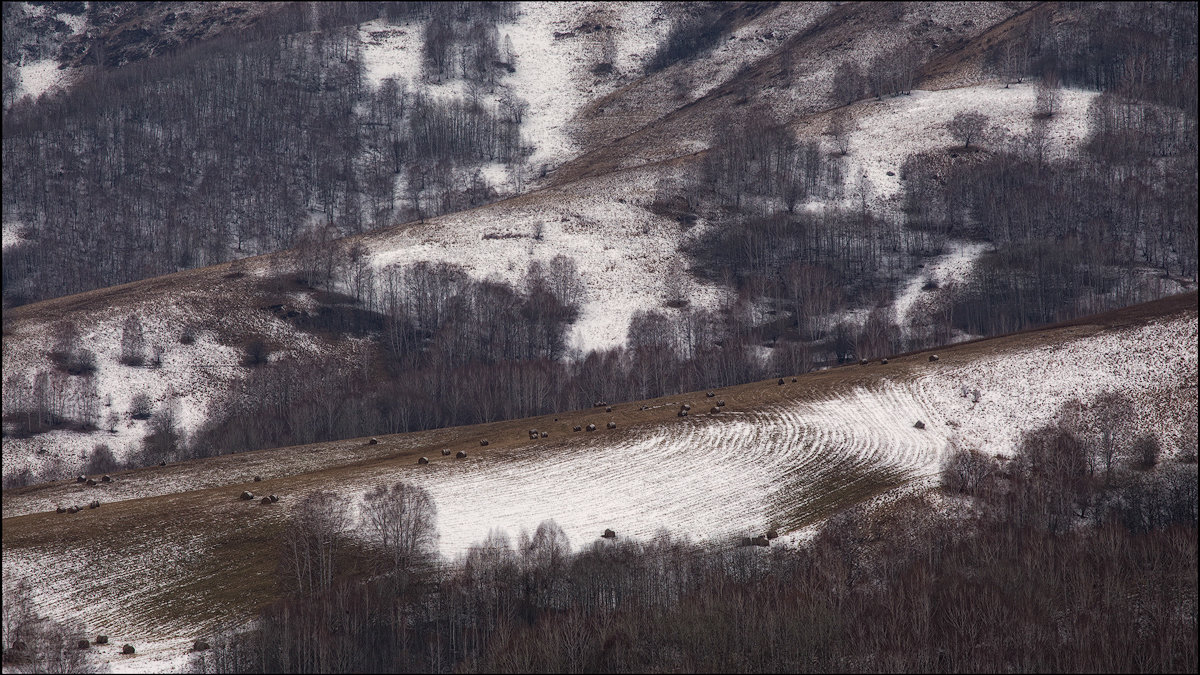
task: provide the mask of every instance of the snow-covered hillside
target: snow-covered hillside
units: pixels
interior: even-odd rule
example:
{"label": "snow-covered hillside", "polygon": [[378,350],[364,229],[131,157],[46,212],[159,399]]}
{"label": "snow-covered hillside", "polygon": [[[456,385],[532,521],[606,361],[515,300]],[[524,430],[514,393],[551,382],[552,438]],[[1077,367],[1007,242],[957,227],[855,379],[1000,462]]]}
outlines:
{"label": "snow-covered hillside", "polygon": [[[439,507],[443,555],[457,555],[497,526],[514,535],[522,528],[532,531],[541,520],[554,518],[577,546],[590,542],[607,527],[638,538],[652,537],[659,528],[714,543],[786,523],[810,501],[821,498],[837,476],[864,479],[886,475],[901,483],[934,478],[951,437],[994,455],[1012,456],[1022,433],[1052,421],[1063,403],[1075,397],[1087,404],[1106,391],[1122,391],[1146,413],[1139,425],[1158,436],[1170,455],[1182,441],[1178,428],[1159,426],[1155,420],[1182,419],[1182,410],[1196,403],[1178,393],[1179,387],[1194,386],[1197,363],[1197,320],[1195,316],[1135,329],[1097,333],[1084,338],[917,368],[915,377],[891,377],[878,365],[879,380],[871,385],[753,411],[707,415],[706,399],[682,397],[702,412],[674,424],[624,431],[614,440],[597,435],[558,449],[554,444],[487,458],[480,463],[436,462],[425,471],[382,472],[362,479],[355,493],[392,476],[418,481],[433,494]],[[982,393],[977,403],[963,394],[964,388]],[[603,413],[588,417],[602,425]]]}
{"label": "snow-covered hillside", "polygon": [[[454,558],[497,527],[514,535],[552,517],[564,529],[573,547],[587,545],[608,527],[622,535],[650,539],[661,529],[717,545],[776,525],[791,533],[776,544],[795,540],[804,525],[841,507],[895,489],[909,491],[930,486],[950,443],[973,446],[998,456],[1011,456],[1022,433],[1052,420],[1063,403],[1076,397],[1087,404],[1108,390],[1127,394],[1144,415],[1136,424],[1161,440],[1171,462],[1187,431],[1163,420],[1181,419],[1196,404],[1197,318],[1194,311],[1138,326],[1118,328],[1084,325],[960,346],[944,352],[936,364],[921,356],[809,376],[783,388],[767,382],[718,392],[728,402],[724,412],[709,415],[704,394],[676,397],[657,404],[673,411],[682,400],[695,405],[691,417],[605,429],[607,414],[597,408],[561,421],[550,438],[455,460],[435,452],[448,431],[398,437],[396,448],[425,437],[432,463],[419,467],[411,459],[366,461],[318,451],[311,457],[344,465],[288,479],[287,473],[314,470],[277,451],[221,459],[220,463],[250,462],[243,468],[276,480],[271,490],[288,490],[276,510],[238,502],[231,496],[242,488],[174,494],[195,487],[179,471],[212,477],[203,464],[167,468],[176,476],[119,475],[122,500],[161,495],[161,514],[184,508],[218,517],[227,527],[246,518],[283,519],[308,490],[332,490],[352,505],[372,486],[407,479],[423,485],[437,501],[442,555]],[[88,632],[104,631],[118,644],[128,640],[139,645],[139,658],[123,660],[111,653],[99,655],[118,673],[179,666],[188,642],[213,624],[183,615],[166,622],[147,619],[145,606],[163,602],[165,590],[190,583],[211,543],[205,530],[180,522],[155,530],[159,545],[130,551],[120,536],[61,547],[11,548],[6,537],[6,584],[23,578],[34,586],[38,609],[57,619],[76,618]],[[5,499],[5,518],[37,511],[62,495],[49,491]],[[601,426],[595,433],[565,431],[565,425],[589,420]],[[105,518],[121,509],[148,502],[119,501],[102,508]],[[751,397],[771,396],[776,403],[746,408],[740,406]],[[979,389],[979,400],[963,396],[964,389]],[[642,413],[619,411],[627,419]]]}

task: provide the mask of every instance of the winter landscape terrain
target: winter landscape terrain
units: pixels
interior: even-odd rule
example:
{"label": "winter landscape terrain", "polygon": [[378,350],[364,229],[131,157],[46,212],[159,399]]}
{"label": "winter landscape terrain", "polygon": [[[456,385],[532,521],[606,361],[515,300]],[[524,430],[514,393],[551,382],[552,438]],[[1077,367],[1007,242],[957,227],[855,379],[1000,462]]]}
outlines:
{"label": "winter landscape terrain", "polygon": [[[1102,3],[123,3],[25,2],[4,4],[4,671],[717,670],[1195,670],[1195,546],[1197,363],[1196,238],[1196,5]],[[970,590],[1040,570],[1047,583],[1125,546],[1164,559],[1155,578],[1133,553],[1097,575],[1044,605]],[[929,592],[940,609],[962,594],[995,609],[972,635],[954,611],[888,602]],[[1070,624],[1055,640],[1031,628],[1050,615]],[[854,634],[879,601],[893,620]],[[765,605],[748,600],[776,585],[793,589]],[[751,603],[761,625],[728,608]]]}

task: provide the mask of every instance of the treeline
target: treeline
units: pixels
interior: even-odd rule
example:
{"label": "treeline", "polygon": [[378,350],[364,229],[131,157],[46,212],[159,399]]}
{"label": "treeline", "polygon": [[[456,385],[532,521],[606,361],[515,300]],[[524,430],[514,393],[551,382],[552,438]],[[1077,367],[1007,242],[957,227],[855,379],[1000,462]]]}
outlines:
{"label": "treeline", "polygon": [[646,74],[652,74],[662,70],[679,61],[699,56],[715,47],[730,30],[726,9],[720,2],[699,2],[675,7],[681,13],[674,20],[665,41],[657,49],[645,66]]}
{"label": "treeline", "polygon": [[834,140],[833,152],[813,140],[798,140],[767,111],[752,110],[717,126],[723,130],[703,159],[700,168],[661,188],[660,205],[676,200],[681,224],[686,227],[702,212],[712,224],[687,240],[683,248],[694,262],[692,273],[733,288],[744,311],[732,315],[747,323],[736,331],[753,335],[776,353],[813,353],[812,362],[825,362],[829,353],[839,362],[858,355],[870,358],[904,350],[895,317],[880,308],[866,324],[837,320],[840,310],[890,304],[892,286],[925,255],[940,253],[947,236],[931,230],[906,228],[875,213],[871,182],[863,176],[847,181],[844,157],[854,121],[844,114],[834,114],[826,131]]}
{"label": "treeline", "polygon": [[1183,111],[1103,93],[1092,102],[1089,112],[1092,131],[1082,158],[1048,157],[1044,120],[1036,120],[1029,134],[1006,141],[993,132],[992,149],[982,157],[964,154],[948,161],[941,152],[909,156],[902,168],[907,227],[946,236],[994,242],[999,250],[981,261],[971,282],[954,295],[953,326],[969,333],[989,335],[1030,327],[1152,299],[1163,293],[1156,286],[1139,280],[1141,267],[1194,280],[1197,275],[1197,122]]}
{"label": "treeline", "polygon": [[[1109,442],[1131,449],[1145,446],[1145,437],[1109,436],[1137,431],[1103,416],[1128,404],[1115,396],[1089,416],[1070,403],[1056,422],[1028,433],[1011,459],[1002,461],[976,449],[958,448],[945,463],[941,498],[908,497],[882,510],[852,509],[829,520],[810,543],[794,547],[703,547],[663,532],[647,542],[621,537],[584,543],[576,551],[552,520],[514,541],[497,531],[449,566],[430,565],[430,552],[393,532],[388,539],[368,517],[364,538],[350,539],[346,518],[308,509],[280,550],[281,571],[307,569],[295,560],[324,561],[318,584],[288,584],[286,596],[264,610],[253,631],[218,636],[215,649],[193,658],[196,672],[661,672],[810,672],[1117,671],[1194,672],[1197,666],[1197,476],[1195,463],[1145,461],[1150,454],[1119,455],[1108,472],[1102,469]],[[411,526],[428,548],[434,515],[418,487],[402,484],[373,492],[363,511],[384,513],[383,504],[403,502],[425,516]]]}
{"label": "treeline", "polygon": [[778,349],[776,359],[764,364],[749,348],[760,339],[748,321],[737,319],[749,309],[735,304],[716,312],[686,308],[679,312],[641,311],[632,318],[628,346],[568,359],[566,334],[587,295],[571,258],[559,256],[545,263],[533,263],[519,288],[498,282],[472,280],[460,267],[440,262],[389,267],[377,279],[369,266],[334,264],[338,286],[360,290],[344,304],[293,318],[299,328],[335,336],[356,335],[367,337],[358,366],[334,370],[315,357],[266,358],[215,407],[221,411],[180,453],[198,456],[383,433],[395,433],[524,417],[592,406],[593,402],[631,400],[764,378],[771,372],[803,372],[824,355],[801,350]]}
{"label": "treeline", "polygon": [[497,57],[495,23],[515,11],[503,3],[337,3],[285,6],[249,29],[154,59],[99,72],[68,91],[15,104],[4,114],[3,171],[5,221],[22,227],[22,243],[5,249],[3,280],[6,303],[19,304],[293,247],[315,225],[343,235],[409,218],[477,205],[495,196],[476,169],[486,162],[514,163],[523,157],[519,133],[522,103],[508,96],[500,109],[481,102],[479,86],[468,101],[441,101],[403,83],[389,83],[376,91],[365,84],[356,23],[375,18],[440,21],[449,26],[460,57],[482,39],[490,55],[462,73],[476,83],[509,66]]}
{"label": "treeline", "polygon": [[1114,2],[1110,3],[1076,3],[1036,9],[1005,38],[995,43],[988,53],[988,60],[996,72],[1010,82],[1050,78],[1061,80],[1064,85],[1117,93],[1132,98],[1164,104],[1184,111],[1194,120],[1197,114],[1197,3],[1156,2],[1152,3]]}

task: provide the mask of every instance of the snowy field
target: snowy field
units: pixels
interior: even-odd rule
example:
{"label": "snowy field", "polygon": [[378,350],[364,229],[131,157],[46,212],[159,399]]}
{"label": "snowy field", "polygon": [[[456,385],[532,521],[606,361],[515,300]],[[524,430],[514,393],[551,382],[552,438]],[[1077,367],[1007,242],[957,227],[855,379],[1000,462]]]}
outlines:
{"label": "snowy field", "polygon": [[[561,448],[533,446],[515,456],[492,456],[470,465],[446,461],[395,476],[418,481],[433,494],[439,507],[443,555],[456,556],[497,526],[514,535],[522,528],[532,531],[542,519],[555,518],[576,546],[587,544],[607,528],[644,539],[662,528],[709,543],[766,529],[821,496],[812,491],[836,473],[859,467],[913,481],[935,476],[951,436],[993,454],[1012,456],[1022,432],[1052,421],[1062,404],[1076,396],[1086,404],[1109,389],[1127,393],[1144,411],[1163,391],[1195,382],[1197,322],[1193,317],[1121,332],[1107,331],[1074,341],[924,368],[925,374],[903,379],[880,378],[877,384],[752,412],[693,416],[673,424],[622,433],[614,443],[601,435]],[[1169,453],[1180,444],[1175,429],[1153,429]],[[981,390],[979,403],[963,396],[963,387]],[[690,400],[699,410],[707,399]],[[913,428],[918,420],[927,425],[923,431]]]}
{"label": "snowy field", "polygon": [[[1004,148],[1015,137],[1028,135],[1033,122],[1037,87],[1030,83],[1014,84],[1007,88],[998,82],[936,91],[915,90],[909,95],[857,103],[851,109],[857,128],[849,134],[850,148],[846,165],[860,167],[875,190],[876,200],[892,200],[901,193],[900,166],[910,154],[960,146],[947,129],[949,123],[959,112],[980,112],[987,116],[990,130],[977,144],[986,148]],[[1087,110],[1097,92],[1072,89],[1061,89],[1060,111],[1047,121],[1047,136],[1050,146],[1049,159],[1056,159],[1077,151],[1088,135]]]}
{"label": "snowy field", "polygon": [[[778,403],[740,410],[737,387],[724,392],[728,412],[709,416],[704,395],[673,397],[664,406],[690,400],[697,414],[663,423],[604,428],[605,413],[587,410],[579,415],[601,426],[594,434],[553,433],[550,438],[457,461],[434,453],[429,466],[392,462],[357,464],[341,473],[338,481],[296,476],[298,489],[332,489],[354,505],[373,486],[402,479],[415,481],[431,491],[439,511],[440,553],[452,560],[497,527],[514,536],[552,518],[564,529],[574,549],[590,544],[608,527],[622,536],[653,538],[661,529],[716,545],[778,525],[788,533],[777,544],[802,539],[812,523],[839,507],[890,490],[906,492],[931,486],[950,442],[979,447],[989,454],[1012,455],[1022,432],[1052,420],[1063,403],[1076,396],[1086,403],[1114,388],[1130,396],[1143,413],[1142,428],[1158,435],[1169,459],[1182,442],[1177,428],[1149,426],[1195,404],[1197,318],[1192,313],[1136,328],[1075,327],[1017,342],[988,342],[944,352],[938,364],[923,359],[845,370],[849,384],[816,389],[799,384],[800,399],[781,388]],[[88,633],[106,631],[116,644],[132,641],[140,650],[135,658],[101,654],[113,672],[143,672],[180,667],[190,641],[212,626],[186,612],[169,622],[150,618],[142,608],[163,601],[164,587],[195,582],[208,534],[177,518],[155,530],[155,546],[95,546],[5,550],[6,584],[23,578],[35,585],[38,608],[57,619],[78,619]],[[284,518],[303,493],[289,492],[277,509],[257,511],[257,505],[218,501],[211,507],[197,506],[194,497],[163,495],[174,504],[208,509],[223,520],[246,508],[268,519]],[[275,452],[243,456],[269,477],[303,469]],[[962,395],[963,387],[981,390],[978,403]],[[29,511],[14,502],[4,515]],[[144,494],[163,494],[158,480]]]}
{"label": "snowy field", "polygon": [[[165,294],[117,308],[108,307],[74,314],[71,318],[80,329],[80,346],[95,353],[97,369],[94,376],[99,408],[97,431],[83,432],[61,429],[22,439],[6,435],[3,442],[4,476],[28,467],[35,475],[55,467],[74,471],[97,444],[107,444],[118,460],[124,460],[141,448],[143,438],[150,433],[149,420],[134,420],[130,414],[134,395],[147,394],[155,412],[167,404],[173,407],[179,429],[185,436],[198,430],[211,413],[211,406],[250,370],[240,364],[246,351],[241,346],[227,343],[233,336],[251,334],[263,337],[270,344],[291,353],[332,355],[328,346],[283,320],[248,305],[229,301],[235,308],[220,316],[212,316],[204,289],[194,289],[173,297]],[[30,320],[11,326],[12,334],[6,337],[2,361],[6,392],[21,381],[31,390],[37,372],[55,372],[49,353],[53,347],[56,321]],[[147,365],[156,346],[162,349],[162,367],[124,365],[120,361],[123,322],[129,314],[136,314],[143,325]],[[194,343],[186,346],[178,340],[185,325],[197,326]],[[67,391],[78,393],[85,377],[67,377]],[[118,420],[114,431],[108,431],[107,417],[114,413]],[[292,304],[304,307],[297,296]],[[342,345],[342,355],[352,358]]]}
{"label": "snowy field", "polygon": [[[581,315],[572,328],[568,344],[581,353],[624,344],[630,319],[636,310],[676,311],[665,307],[669,293],[665,270],[686,268],[689,260],[677,250],[683,234],[677,222],[644,209],[653,199],[656,183],[652,171],[636,170],[564,186],[461,213],[439,216],[426,224],[366,238],[377,267],[421,261],[444,261],[463,266],[475,279],[497,279],[519,286],[531,262],[547,262],[560,253],[574,259],[587,292]],[[701,307],[715,306],[726,290],[694,282],[687,288],[691,305]]]}

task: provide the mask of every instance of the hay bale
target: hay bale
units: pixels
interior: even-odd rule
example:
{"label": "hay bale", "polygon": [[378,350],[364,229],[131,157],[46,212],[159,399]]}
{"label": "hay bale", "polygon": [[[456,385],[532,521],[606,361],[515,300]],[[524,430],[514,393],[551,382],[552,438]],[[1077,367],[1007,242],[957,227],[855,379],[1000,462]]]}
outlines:
{"label": "hay bale", "polygon": [[615,539],[617,535],[612,529],[606,528],[601,536],[607,539]]}
{"label": "hay bale", "polygon": [[243,491],[239,497],[239,499],[244,500],[250,500],[254,499],[254,494],[249,491]]}
{"label": "hay bale", "polygon": [[712,414],[716,414],[720,412],[720,408],[716,406],[713,406],[710,410],[711,415]]}
{"label": "hay bale", "polygon": [[279,498],[273,494],[269,496],[269,498],[272,502],[273,503],[277,503],[279,500]]}
{"label": "hay bale", "polygon": [[269,496],[264,496],[260,501],[261,506],[262,505],[268,505],[272,503],[273,503]]}
{"label": "hay bale", "polygon": [[541,431],[541,438],[547,438],[548,436],[548,432],[543,431],[542,433]]}
{"label": "hay bale", "polygon": [[111,483],[113,479],[108,475],[104,475],[101,480],[101,482],[106,483]]}
{"label": "hay bale", "polygon": [[202,640],[195,640],[193,646],[193,651],[204,651],[210,649],[210,645],[206,642]]}
{"label": "hay bale", "polygon": [[594,424],[591,424],[587,425],[586,429],[588,432],[592,432],[596,430],[596,425]]}
{"label": "hay bale", "polygon": [[481,440],[480,442],[480,446],[486,446],[490,443],[486,440]]}
{"label": "hay bale", "polygon": [[443,456],[449,456],[451,453],[450,449],[445,448],[441,450],[442,457]]}
{"label": "hay bale", "polygon": [[93,501],[89,503],[88,508],[91,509],[96,509],[100,507],[100,502],[97,500],[93,500]]}
{"label": "hay bale", "polygon": [[133,645],[129,644],[125,644],[122,648],[122,654],[131,655],[135,653],[135,649]]}
{"label": "hay bale", "polygon": [[580,425],[576,425],[572,428],[574,432],[578,432],[582,430],[582,428]]}
{"label": "hay bale", "polygon": [[718,400],[717,402],[717,406],[719,407],[723,407],[726,405],[724,400]]}
{"label": "hay bale", "polygon": [[939,359],[938,355],[934,354],[929,356],[929,361],[931,362],[935,362],[939,360]]}
{"label": "hay bale", "polygon": [[706,397],[713,398],[711,397],[715,397],[715,392],[710,391],[706,393]]}
{"label": "hay bale", "polygon": [[98,635],[95,640],[95,644],[99,645],[108,644],[109,640],[108,636],[104,635]]}
{"label": "hay bale", "polygon": [[925,425],[922,421],[918,420],[913,426],[917,429],[926,429]]}
{"label": "hay bale", "polygon": [[77,643],[77,648],[81,650],[85,650],[90,648],[90,642],[85,639],[80,639]]}
{"label": "hay bale", "polygon": [[429,463],[429,461],[427,457],[423,456],[419,458],[417,463],[420,465],[424,465]]}
{"label": "hay bale", "polygon": [[370,445],[377,445],[379,442],[377,438],[371,438],[368,443]]}
{"label": "hay bale", "polygon": [[467,457],[467,453],[465,451],[461,450],[455,454],[456,459],[462,459]]}
{"label": "hay bale", "polygon": [[615,422],[610,420],[607,424],[607,428],[610,429],[615,429],[617,426]]}

